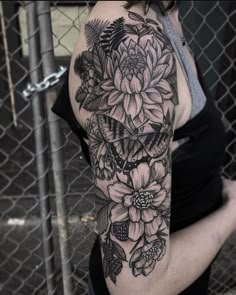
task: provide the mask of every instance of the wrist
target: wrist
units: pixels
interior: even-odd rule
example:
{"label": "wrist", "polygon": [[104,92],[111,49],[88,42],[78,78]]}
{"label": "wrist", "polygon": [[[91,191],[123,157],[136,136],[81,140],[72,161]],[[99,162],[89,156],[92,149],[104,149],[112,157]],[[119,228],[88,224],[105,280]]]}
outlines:
{"label": "wrist", "polygon": [[234,203],[233,205],[233,202],[229,200],[230,201],[225,202],[219,210],[223,211],[225,221],[226,221],[229,227],[230,233],[230,234],[236,230],[236,207]]}

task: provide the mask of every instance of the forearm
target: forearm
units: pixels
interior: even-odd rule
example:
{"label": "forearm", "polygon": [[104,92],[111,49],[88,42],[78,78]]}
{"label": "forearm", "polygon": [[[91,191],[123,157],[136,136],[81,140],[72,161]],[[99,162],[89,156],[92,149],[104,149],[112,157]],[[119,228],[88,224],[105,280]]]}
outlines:
{"label": "forearm", "polygon": [[170,255],[168,269],[161,283],[157,281],[157,289],[160,290],[160,294],[171,295],[175,295],[181,292],[198,278],[204,271],[213,259],[220,249],[225,241],[234,230],[235,228],[235,212],[230,213],[231,208],[227,207],[223,207],[201,220],[186,228],[170,235]]}

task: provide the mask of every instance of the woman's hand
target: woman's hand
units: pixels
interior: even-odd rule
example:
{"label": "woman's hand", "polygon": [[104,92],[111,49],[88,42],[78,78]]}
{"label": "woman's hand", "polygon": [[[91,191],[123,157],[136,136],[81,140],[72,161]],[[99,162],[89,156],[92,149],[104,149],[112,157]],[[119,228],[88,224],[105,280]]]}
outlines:
{"label": "woman's hand", "polygon": [[231,180],[223,177],[223,196],[226,202],[230,202],[234,203],[235,206],[236,204],[236,182],[235,180]]}
{"label": "woman's hand", "polygon": [[235,227],[236,225],[236,181],[234,180],[227,179],[223,177],[223,194],[224,202],[225,206],[229,208],[233,213],[233,216],[235,216]]}

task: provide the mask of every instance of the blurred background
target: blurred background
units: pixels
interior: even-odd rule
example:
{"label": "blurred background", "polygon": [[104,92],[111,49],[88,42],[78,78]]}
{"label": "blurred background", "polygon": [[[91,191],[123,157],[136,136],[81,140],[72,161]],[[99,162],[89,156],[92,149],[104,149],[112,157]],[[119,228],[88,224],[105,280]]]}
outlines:
{"label": "blurred background", "polygon": [[[0,295],[87,294],[88,259],[96,234],[95,229],[96,223],[91,172],[82,154],[80,143],[76,135],[63,120],[58,118],[50,110],[63,81],[64,68],[69,66],[70,56],[81,29],[94,5],[93,1],[0,1],[0,8],[0,133],[0,282]],[[180,13],[185,35],[199,65],[201,73],[221,114],[227,134],[227,145],[223,175],[236,180],[236,74],[235,63],[236,41],[236,1],[182,1]],[[213,266],[209,290],[212,295],[236,295],[236,234],[233,234],[225,245]],[[29,82],[31,87],[26,88]]]}

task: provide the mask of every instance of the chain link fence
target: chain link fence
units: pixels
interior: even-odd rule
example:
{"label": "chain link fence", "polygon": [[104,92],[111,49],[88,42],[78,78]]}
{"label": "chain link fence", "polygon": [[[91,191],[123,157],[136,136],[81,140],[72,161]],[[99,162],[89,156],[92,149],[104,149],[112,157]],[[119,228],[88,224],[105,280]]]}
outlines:
{"label": "chain link fence", "polygon": [[[96,221],[91,172],[83,156],[78,139],[65,122],[50,112],[50,107],[56,98],[58,88],[51,88],[28,97],[21,95],[28,82],[37,83],[59,70],[60,65],[68,67],[70,55],[83,24],[87,18],[92,6],[88,1],[37,1],[33,2],[15,1],[0,1],[1,20],[0,33],[0,100],[0,141],[0,204],[1,208],[0,243],[0,293],[4,295],[87,294],[88,262],[89,256],[96,234],[94,230]],[[227,143],[224,173],[229,178],[236,179],[236,106],[235,95],[236,91],[235,62],[235,35],[236,1],[183,1],[181,5],[181,18],[183,22],[185,34],[199,64],[201,72],[210,90],[221,113],[227,133]],[[210,294],[215,294],[236,295],[236,234],[228,240],[213,266],[210,284]]]}

